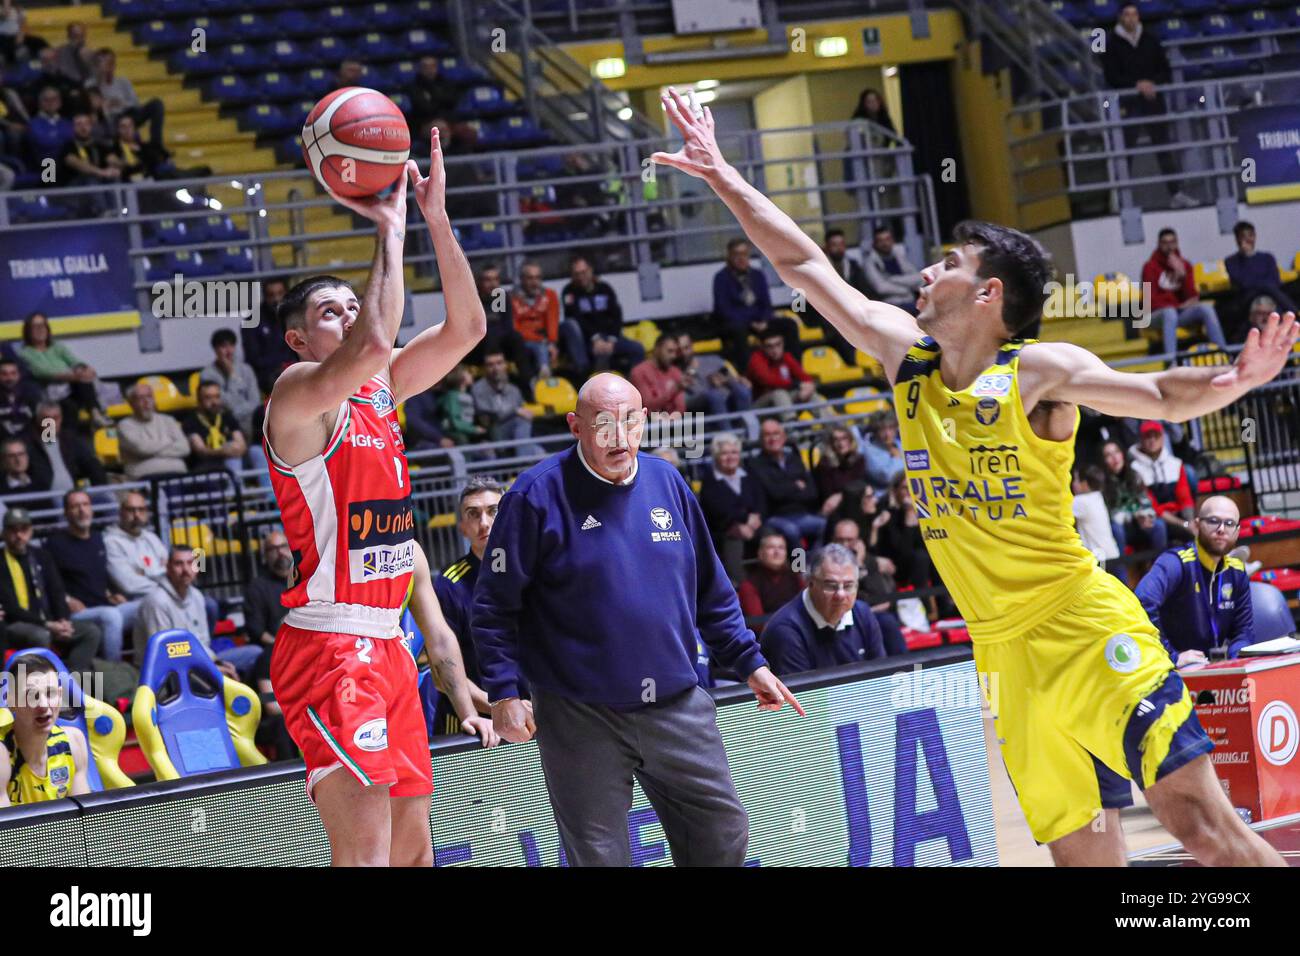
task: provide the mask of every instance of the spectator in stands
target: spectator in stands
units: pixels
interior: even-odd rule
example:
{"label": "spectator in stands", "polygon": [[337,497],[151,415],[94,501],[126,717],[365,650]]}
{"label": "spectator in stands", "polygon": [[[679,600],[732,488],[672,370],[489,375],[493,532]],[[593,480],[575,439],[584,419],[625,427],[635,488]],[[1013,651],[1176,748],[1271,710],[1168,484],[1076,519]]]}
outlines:
{"label": "spectator in stands", "polygon": [[859,564],[859,595],[870,607],[881,629],[883,642],[887,655],[907,653],[907,644],[902,632],[901,623],[894,612],[890,597],[896,590],[894,577],[895,567],[888,558],[870,553],[862,538],[858,523],[846,517],[833,525],[829,542],[845,547],[855,555]]}
{"label": "spectator in stands", "polygon": [[[93,121],[89,114],[78,112],[73,119],[73,139],[65,145],[59,159],[59,181],[65,186],[82,187],[118,183],[122,178],[122,167],[120,159],[112,153],[109,145],[93,139]],[[103,193],[90,193],[68,200],[85,218],[100,215],[110,207],[111,198]]]}
{"label": "spectator in stands", "polygon": [[1133,469],[1131,461],[1123,446],[1114,441],[1107,441],[1102,450],[1102,458],[1105,471],[1103,489],[1103,496],[1111,514],[1113,535],[1121,555],[1128,544],[1138,551],[1148,550],[1161,551],[1167,546],[1168,534],[1166,522],[1158,520],[1152,501],[1142,480]]}
{"label": "spectator in stands", "polygon": [[892,411],[883,410],[873,414],[868,426],[869,435],[863,445],[863,451],[866,463],[866,478],[877,487],[889,487],[897,477],[905,471],[897,420]]}
{"label": "spectator in stands", "polygon": [[744,558],[747,544],[754,540],[762,524],[767,505],[763,490],[758,481],[741,466],[741,443],[734,434],[725,432],[715,435],[711,443],[712,470],[704,476],[699,494],[700,503],[716,549],[733,583],[742,579]]}
{"label": "spectator in stands", "polygon": [[511,298],[507,289],[502,283],[499,267],[493,263],[481,268],[477,277],[477,287],[487,320],[488,327],[484,337],[467,356],[467,364],[482,366],[489,352],[500,351],[516,369],[520,385],[526,396],[532,396],[532,381],[537,377],[538,367],[533,354],[515,327]]}
{"label": "spectator in stands", "polygon": [[1140,427],[1138,443],[1129,449],[1133,470],[1143,482],[1158,517],[1165,522],[1170,536],[1177,541],[1190,540],[1195,532],[1192,523],[1194,515],[1194,493],[1186,466],[1173,453],[1167,441],[1162,423],[1155,421],[1144,421]]}
{"label": "spectator in stands", "polygon": [[[492,478],[477,476],[470,479],[462,490],[458,502],[458,531],[469,543],[469,551],[448,565],[444,571],[433,578],[433,587],[445,621],[457,639],[474,708],[481,714],[490,714],[491,707],[480,685],[481,677],[472,632],[474,593],[490,533],[504,488]],[[451,701],[441,694],[435,715],[434,734],[452,734],[461,732],[460,722]],[[521,698],[528,697],[525,686],[521,691]]]}
{"label": "spectator in stands", "polygon": [[[439,428],[442,434],[458,445],[470,444],[484,440],[488,429],[476,423],[476,410],[474,397],[471,391],[474,384],[474,378],[467,365],[460,364],[448,375],[449,385],[438,401]],[[410,422],[410,411],[408,402],[407,417]]]}
{"label": "spectator in stands", "polygon": [[85,24],[78,22],[70,22],[66,28],[67,42],[56,49],[58,71],[71,82],[79,86],[83,86],[92,79],[94,72],[94,63],[91,51],[87,48]]}
{"label": "spectator in stands", "polygon": [[[1120,96],[1121,118],[1163,117],[1167,110],[1163,96],[1157,89],[1157,84],[1168,84],[1171,79],[1170,65],[1160,40],[1142,26],[1137,3],[1126,3],[1121,7],[1112,37],[1108,37],[1102,51],[1102,66],[1107,86],[1117,89],[1135,89],[1135,94]],[[1169,148],[1170,132],[1167,122],[1156,119],[1152,122],[1123,125],[1126,149],[1133,149],[1143,131],[1147,133],[1152,147],[1159,147],[1155,154],[1162,175],[1168,178],[1165,184],[1170,194],[1172,208],[1189,208],[1199,205],[1198,201],[1181,190],[1181,182],[1177,177],[1181,171],[1177,151]],[[1130,169],[1131,177],[1137,173]]]}
{"label": "spectator in stands", "polygon": [[99,657],[117,662],[122,659],[124,634],[133,628],[139,601],[129,601],[124,594],[114,588],[109,580],[107,548],[103,535],[93,527],[93,508],[90,496],[86,491],[72,490],[65,494],[63,502],[66,527],[45,538],[45,548],[66,585],[68,604],[73,622],[87,621],[97,626],[102,634]]}
{"label": "spectator in stands", "polygon": [[334,89],[359,86],[364,85],[365,66],[361,61],[351,57],[342,60],[335,75]]}
{"label": "spectator in stands", "polygon": [[108,476],[91,443],[74,430],[64,428],[63,409],[59,403],[44,401],[39,404],[36,418],[29,432],[32,448],[31,463],[32,473],[53,490],[64,494],[81,483],[100,487],[109,483]]}
{"label": "spectator in stands", "polygon": [[696,355],[690,333],[682,332],[677,335],[678,349],[677,365],[682,370],[686,391],[686,409],[690,412],[701,412],[710,415],[744,411],[752,407],[752,391],[748,381],[737,375],[720,354]]}
{"label": "spectator in stands", "polygon": [[104,111],[114,124],[121,115],[130,116],[138,127],[148,123],[150,142],[161,148],[163,141],[164,105],[160,99],[154,98],[142,103],[129,79],[116,73],[116,55],[110,48],[104,47],[97,51],[95,58],[95,84],[104,101]]}
{"label": "spectator in stands", "polygon": [[111,588],[123,595],[138,608],[138,601],[157,588],[166,570],[167,550],[158,535],[149,529],[150,511],[147,498],[138,491],[130,491],[123,496],[120,503],[118,524],[110,527],[103,533],[107,555],[107,570]]}
{"label": "spectator in stands", "polygon": [[765,521],[784,534],[791,549],[800,545],[802,538],[811,544],[819,542],[826,526],[826,517],[820,513],[816,487],[803,461],[798,449],[788,444],[785,428],[778,420],[769,418],[760,425],[760,453],[750,461],[750,470],[762,488],[767,506]]}
{"label": "spectator in stands", "polygon": [[67,411],[74,416],[78,427],[88,431],[93,427],[105,427],[112,424],[99,405],[97,390],[97,375],[94,368],[79,360],[66,345],[53,339],[47,318],[43,313],[33,312],[25,318],[22,329],[23,346],[18,350],[18,356],[34,378],[45,390],[46,398],[64,403]]}
{"label": "spectator in stands", "polygon": [[1177,667],[1206,663],[1215,651],[1235,659],[1242,648],[1255,642],[1249,576],[1241,560],[1230,555],[1239,535],[1240,513],[1231,499],[1216,495],[1202,502],[1196,520],[1196,538],[1189,548],[1174,547],[1161,553],[1135,590]]}
{"label": "spectator in stands", "polygon": [[651,356],[631,369],[630,380],[640,393],[644,406],[649,412],[672,413],[680,414],[686,411],[686,383],[682,370],[675,364],[678,356],[677,337],[670,332],[661,332],[657,338]]}
{"label": "spectator in stands", "polygon": [[[0,477],[0,493],[6,496],[24,494],[49,490],[50,486],[48,480],[43,480],[41,475],[32,475],[30,453],[26,440],[20,436],[10,436],[0,441],[0,465],[3,469],[3,473]],[[36,507],[48,507],[46,502],[31,502]]]}
{"label": "spectator in stands", "polygon": [[253,367],[262,393],[269,394],[276,380],[284,369],[299,360],[297,356],[288,346],[284,339],[285,331],[284,325],[277,315],[279,305],[288,290],[286,279],[275,277],[261,281],[261,302],[258,322],[251,326],[240,326],[244,359]]}
{"label": "spectator in stands", "polygon": [[27,434],[35,417],[37,405],[40,401],[40,389],[32,380],[22,378],[20,365],[16,359],[5,357],[0,359],[0,435],[20,435]]}
{"label": "spectator in stands", "polygon": [[865,270],[871,298],[885,301],[915,315],[917,294],[923,283],[920,271],[907,258],[902,246],[896,244],[892,229],[887,226],[878,226],[873,233],[872,247],[865,257]]}
{"label": "spectator in stands", "polygon": [[713,318],[723,338],[728,356],[736,368],[747,366],[749,353],[748,339],[751,334],[763,339],[769,332],[782,335],[786,351],[796,355],[800,352],[797,326],[788,319],[774,317],[768,282],[763,271],[750,265],[750,244],[744,239],[729,240],[726,250],[726,263],[713,279]]}
{"label": "spectator in stands", "polygon": [[541,378],[550,377],[554,365],[558,359],[561,341],[568,358],[581,372],[586,350],[582,342],[582,333],[576,322],[560,318],[559,298],[555,291],[543,285],[541,266],[533,261],[528,261],[521,266],[519,287],[510,295],[514,326],[533,355]]}
{"label": "spectator in stands", "polygon": [[[499,352],[487,354],[485,361],[485,376],[474,383],[471,390],[477,420],[487,431],[491,441],[520,441],[531,437],[533,412],[525,406],[522,392],[508,380],[505,356]],[[541,453],[540,446],[529,445],[518,447],[515,454]]]}
{"label": "spectator in stands", "polygon": [[[563,155],[563,174],[566,178],[555,186],[555,208],[567,211],[586,208],[599,208],[613,203],[601,181],[606,172],[601,161],[593,158],[592,152],[576,150]],[[610,212],[585,215],[568,215],[564,220],[570,233],[582,238],[595,238],[607,232],[613,224],[613,217]]]}
{"label": "spectator in stands", "polygon": [[0,606],[3,610],[8,649],[32,647],[52,648],[60,655],[70,670],[84,673],[90,671],[101,641],[100,629],[90,621],[71,621],[64,584],[55,564],[42,549],[32,546],[32,520],[25,508],[10,508],[3,518],[4,572],[0,574]]}
{"label": "spectator in stands", "polygon": [[1247,326],[1242,337],[1243,341],[1250,329],[1254,328],[1263,331],[1264,327],[1272,313],[1278,311],[1278,305],[1276,301],[1267,295],[1260,295],[1251,301],[1247,315]]}
{"label": "spectator in stands", "polygon": [[57,65],[57,51],[50,46],[39,53],[39,71],[21,88],[30,113],[34,115],[37,110],[44,111],[44,106],[41,102],[41,96],[46,88],[51,88],[61,95],[56,111],[66,119],[70,119],[73,113],[85,107],[85,100],[81,85],[74,83],[59,72]]}
{"label": "spectator in stands", "polygon": [[[443,389],[437,385],[407,399],[405,406],[405,424],[403,437],[408,452],[414,451],[454,447],[456,442],[444,433],[440,420],[439,404]],[[446,381],[454,380],[457,373],[453,372]]]}
{"label": "spectator in stands", "polygon": [[61,115],[63,99],[57,88],[47,86],[40,91],[37,101],[37,111],[31,117],[27,130],[28,158],[35,170],[43,174],[42,182],[51,182],[45,172],[52,167],[45,160],[58,160],[64,152],[66,146],[73,138],[74,132],[72,122]]}
{"label": "spectator in stands", "polygon": [[1103,469],[1095,464],[1080,468],[1076,467],[1072,475],[1072,510],[1077,530],[1084,547],[1091,552],[1106,569],[1122,577],[1116,562],[1121,553],[1113,531],[1111,519],[1103,494],[1105,475]]}
{"label": "spectator in stands", "polygon": [[582,332],[581,342],[585,346],[582,369],[599,372],[614,368],[626,375],[633,366],[645,359],[645,349],[641,344],[622,335],[623,321],[622,309],[614,289],[606,282],[597,278],[589,259],[584,256],[575,256],[570,263],[571,281],[562,289],[561,296],[565,318],[575,322]]}
{"label": "spectator in stands", "polygon": [[16,42],[24,12],[12,4],[12,0],[3,0],[0,4],[0,63],[8,63],[14,61],[16,49]]}
{"label": "spectator in stands", "polygon": [[[187,631],[197,639],[208,652],[212,653],[210,628],[204,595],[194,584],[198,574],[194,551],[189,545],[175,545],[168,551],[164,574],[156,586],[144,599],[140,606],[133,632],[135,661],[142,661],[150,638],[161,631],[179,629]],[[224,675],[233,679],[241,679],[241,673],[250,673],[263,652],[262,645],[251,643],[232,647],[213,655],[216,664]]]}
{"label": "spectator in stands", "polygon": [[833,530],[844,520],[852,521],[858,527],[858,536],[864,543],[864,547],[875,554],[879,546],[879,530],[891,517],[889,511],[882,507],[881,497],[871,483],[864,481],[853,481],[844,488],[840,503],[828,517],[827,527]]}
{"label": "spectator in stands", "polygon": [[931,585],[933,573],[919,525],[919,521],[905,474],[900,471],[890,484],[884,505],[889,519],[882,519],[877,536],[878,552],[892,561],[895,567],[895,577],[899,585],[921,588]]}
{"label": "spectator in stands", "polygon": [[1172,228],[1160,230],[1157,248],[1142,268],[1142,280],[1145,290],[1150,290],[1148,306],[1152,321],[1163,330],[1163,342],[1165,353],[1177,352],[1177,328],[1203,325],[1206,337],[1222,348],[1226,343],[1215,309],[1211,304],[1201,301],[1195,284],[1193,264],[1181,256],[1177,234]]}
{"label": "spectator in stands", "polygon": [[[841,228],[829,229],[825,234],[824,250],[833,267],[848,284],[865,295],[871,296],[866,274],[862,266],[848,255],[845,234]],[[809,304],[805,303],[809,325],[819,326],[823,331],[825,343],[836,350],[847,364],[851,366],[856,362],[856,350],[832,324],[827,321]]]}
{"label": "spectator in stands", "polygon": [[95,86],[91,85],[86,87],[83,92],[86,100],[84,112],[91,116],[92,122],[92,136],[98,141],[109,142],[113,141],[116,135],[116,128],[105,111],[103,97]]}
{"label": "spectator in stands", "polygon": [[858,598],[859,570],[857,557],[844,546],[831,544],[818,551],[812,559],[809,586],[772,615],[765,626],[762,637],[762,651],[774,673],[781,676],[884,657],[886,653],[879,624],[870,608]]}
{"label": "spectator in stands", "polygon": [[158,180],[176,177],[179,173],[171,162],[169,153],[157,141],[143,142],[140,138],[137,125],[133,117],[127,113],[118,116],[113,126],[111,153],[118,160],[122,179],[129,182]]}
{"label": "spectator in stands", "polygon": [[6,702],[13,719],[0,729],[0,808],[27,805],[87,794],[90,790],[87,768],[93,758],[84,732],[78,727],[59,724],[57,720],[65,703],[63,681],[52,661],[33,655],[25,655],[9,664],[7,686],[13,699]]}
{"label": "spectator in stands", "polygon": [[27,15],[25,11],[15,5],[11,5],[8,9],[17,14],[17,28],[14,38],[12,55],[7,58],[8,62],[15,63],[26,63],[32,60],[38,60],[42,52],[50,47],[49,42],[42,37],[29,33],[27,26]]}
{"label": "spectator in stands", "polygon": [[851,118],[855,120],[860,119],[868,120],[892,132],[896,131],[883,98],[879,91],[873,88],[866,88],[860,94],[856,108]]}
{"label": "spectator in stands", "polygon": [[239,360],[236,354],[237,337],[232,329],[222,328],[213,333],[210,342],[214,355],[214,362],[200,371],[200,384],[210,382],[220,386],[220,394],[242,432],[249,436],[252,432],[252,419],[254,412],[263,404],[256,373],[251,365]]}
{"label": "spectator in stands", "polygon": [[198,390],[198,407],[189,413],[181,423],[181,428],[187,439],[190,451],[189,465],[192,472],[203,472],[225,469],[236,475],[244,463],[250,450],[246,438],[232,412],[224,403],[221,384],[210,381],[200,383]]}
{"label": "spectator in stands", "polygon": [[120,421],[117,426],[120,442],[121,456],[127,477],[134,480],[163,476],[178,476],[187,473],[186,458],[192,451],[189,441],[179,422],[170,415],[157,412],[152,389],[146,383],[137,383],[126,390],[126,398],[132,409],[132,415]]}
{"label": "spectator in stands", "polygon": [[[790,555],[783,533],[770,525],[758,530],[757,564],[751,567],[737,590],[742,610],[747,618],[761,617],[773,613],[798,595],[804,588],[804,578],[791,568]],[[756,633],[761,633],[763,626],[762,622],[748,622]]]}
{"label": "spectator in stands", "polygon": [[23,152],[23,144],[31,117],[18,91],[7,85],[2,65],[0,67],[0,153],[13,157],[20,157]]}
{"label": "spectator in stands", "polygon": [[812,470],[818,496],[822,503],[821,510],[822,515],[829,515],[838,509],[842,503],[845,489],[854,483],[866,481],[866,461],[860,450],[858,441],[852,430],[848,426],[841,425],[831,428],[828,441],[823,444],[820,458]]}
{"label": "spectator in stands", "polygon": [[250,642],[265,649],[268,655],[273,644],[280,625],[289,610],[281,604],[281,597],[289,587],[289,580],[294,567],[293,556],[286,537],[282,531],[274,530],[263,535],[260,544],[260,566],[257,574],[245,586],[243,608],[246,633]]}
{"label": "spectator in stands", "polygon": [[[1283,288],[1281,275],[1274,255],[1256,249],[1256,230],[1252,222],[1240,221],[1232,227],[1238,251],[1224,259],[1224,263],[1231,282],[1231,291],[1234,298],[1232,308],[1238,318],[1245,316],[1256,298],[1266,296],[1275,303],[1274,310],[1285,312],[1296,311],[1296,304]],[[1252,324],[1247,324],[1238,339],[1243,342]]]}
{"label": "spectator in stands", "polygon": [[411,103],[411,116],[412,126],[420,140],[427,142],[435,119],[454,115],[458,94],[457,88],[439,75],[439,60],[435,56],[427,55],[420,58],[416,74],[406,91]]}
{"label": "spectator in stands", "polygon": [[[748,380],[753,383],[755,393],[754,408],[775,407],[785,409],[794,404],[803,404],[814,400],[816,383],[786,347],[786,340],[780,333],[772,331],[762,337],[762,347],[751,354],[745,373]],[[783,411],[782,416],[790,420],[795,417],[793,412]]]}

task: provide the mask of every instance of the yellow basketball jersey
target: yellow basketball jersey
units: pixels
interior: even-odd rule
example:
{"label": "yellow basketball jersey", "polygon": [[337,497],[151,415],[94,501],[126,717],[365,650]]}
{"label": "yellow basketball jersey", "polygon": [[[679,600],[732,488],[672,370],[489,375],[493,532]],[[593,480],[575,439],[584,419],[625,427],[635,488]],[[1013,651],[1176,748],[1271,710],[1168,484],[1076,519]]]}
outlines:
{"label": "yellow basketball jersey", "polygon": [[1073,523],[1070,479],[1077,415],[1069,442],[1047,441],[1034,434],[1024,410],[1017,381],[1020,350],[1029,340],[1013,340],[1002,347],[997,358],[966,390],[950,391],[940,379],[940,346],[928,336],[909,348],[893,388],[908,485],[929,555],[967,624],[973,641],[986,642],[1016,637],[1044,621],[1067,604],[1099,570],[1094,556],[1083,547]]}
{"label": "yellow basketball jersey", "polygon": [[47,740],[45,768],[43,776],[38,776],[24,759],[18,747],[11,725],[0,732],[0,739],[10,751],[10,780],[8,786],[8,793],[11,804],[17,805],[57,799],[70,795],[75,774],[75,763],[70,741],[64,727],[57,725],[52,729]]}

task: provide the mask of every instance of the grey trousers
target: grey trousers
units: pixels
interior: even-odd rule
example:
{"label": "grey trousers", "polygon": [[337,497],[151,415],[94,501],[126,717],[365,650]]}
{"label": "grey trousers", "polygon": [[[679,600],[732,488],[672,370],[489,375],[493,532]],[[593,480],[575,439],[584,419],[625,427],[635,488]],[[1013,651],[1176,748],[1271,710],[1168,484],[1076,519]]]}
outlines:
{"label": "grey trousers", "polygon": [[621,712],[604,706],[581,703],[534,689],[533,704],[539,750],[549,795],[569,866],[629,866],[631,862],[628,815],[632,802],[634,778],[641,784],[666,834],[675,866],[743,866],[748,845],[748,816],[736,793],[716,721],[716,706],[704,689],[695,688],[637,711]]}

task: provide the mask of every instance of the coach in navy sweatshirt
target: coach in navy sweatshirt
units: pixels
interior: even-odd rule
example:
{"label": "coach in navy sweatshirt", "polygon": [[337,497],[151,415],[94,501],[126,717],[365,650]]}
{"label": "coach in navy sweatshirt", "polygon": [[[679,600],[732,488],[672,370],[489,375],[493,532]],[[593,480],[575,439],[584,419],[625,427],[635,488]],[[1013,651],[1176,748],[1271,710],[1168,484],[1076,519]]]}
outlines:
{"label": "coach in navy sweatshirt", "polygon": [[[646,414],[638,390],[620,377],[603,373],[586,382],[567,421],[579,444],[546,459],[521,475],[501,500],[475,590],[472,628],[483,686],[491,703],[494,726],[508,741],[523,742],[536,733],[550,798],[570,865],[629,865],[631,858],[627,816],[635,775],[655,808],[677,865],[743,865],[749,826],[730,776],[711,697],[699,687],[694,662],[699,638],[723,667],[746,677],[763,709],[775,710],[793,697],[767,667],[714,549],[700,508],[688,485],[668,462],[637,452]],[[532,690],[532,715],[518,699],[521,676]]]}

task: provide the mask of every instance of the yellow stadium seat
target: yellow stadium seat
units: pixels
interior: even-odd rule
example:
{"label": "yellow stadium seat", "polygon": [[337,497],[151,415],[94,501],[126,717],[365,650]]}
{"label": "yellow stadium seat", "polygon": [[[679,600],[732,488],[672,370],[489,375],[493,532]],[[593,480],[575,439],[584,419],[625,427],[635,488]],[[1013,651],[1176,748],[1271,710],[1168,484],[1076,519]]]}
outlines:
{"label": "yellow stadium seat", "polygon": [[446,513],[432,516],[429,520],[427,527],[430,529],[449,528],[456,527],[458,522],[457,515],[453,513]]}
{"label": "yellow stadium seat", "polygon": [[697,354],[712,354],[722,351],[722,340],[719,338],[706,339],[693,342],[693,351]]}
{"label": "yellow stadium seat", "polygon": [[1231,284],[1223,259],[1219,259],[1210,264],[1199,262],[1194,265],[1194,278],[1198,292],[1204,295],[1228,291]]}
{"label": "yellow stadium seat", "polygon": [[1300,276],[1300,252],[1297,252],[1294,260],[1289,268],[1279,268],[1281,280],[1284,284],[1296,281]]}
{"label": "yellow stadium seat", "polygon": [[405,408],[405,403],[397,405],[396,412],[398,423],[404,434],[407,428],[407,422]]}
{"label": "yellow stadium seat", "polygon": [[655,342],[661,331],[658,325],[653,320],[642,320],[634,324],[626,325],[622,329],[624,337],[637,341],[649,352],[654,346]]}
{"label": "yellow stadium seat", "polygon": [[1231,357],[1214,343],[1202,343],[1192,347],[1189,351],[1189,363],[1194,366],[1214,366],[1231,364]]}
{"label": "yellow stadium seat", "polygon": [[201,371],[197,370],[190,374],[188,385],[188,395],[195,400],[197,405],[197,399],[201,376]]}
{"label": "yellow stadium seat", "polygon": [[777,310],[776,315],[791,319],[796,323],[799,339],[802,344],[821,342],[825,340],[824,330],[819,326],[810,325],[805,322],[806,311],[802,313],[789,309]]}
{"label": "yellow stadium seat", "polygon": [[565,379],[554,377],[544,379],[538,379],[535,388],[535,401],[546,409],[546,414],[561,415],[576,409],[577,396],[572,384]]}
{"label": "yellow stadium seat", "polygon": [[179,521],[171,526],[171,541],[173,545],[186,545],[198,551],[209,554],[218,554],[217,538],[208,524],[197,519],[187,518]]}
{"label": "yellow stadium seat", "polygon": [[153,392],[157,411],[167,413],[190,410],[197,407],[197,388],[193,395],[187,396],[182,394],[174,383],[169,377],[161,375],[142,376],[136,384],[147,384]]}
{"label": "yellow stadium seat", "polygon": [[858,369],[846,366],[838,352],[828,346],[817,346],[804,351],[802,364],[806,372],[823,384],[858,380],[863,376]]}
{"label": "yellow stadium seat", "polygon": [[885,378],[883,366],[873,357],[860,350],[855,350],[855,366],[866,371],[869,376],[879,378]]}
{"label": "yellow stadium seat", "polygon": [[120,442],[116,429],[100,427],[94,432],[94,450],[96,455],[105,465],[112,466],[119,464],[121,459]]}
{"label": "yellow stadium seat", "polygon": [[846,399],[852,399],[844,406],[844,413],[850,415],[868,415],[880,410],[884,410],[891,407],[889,400],[876,389],[871,387],[858,387],[849,390],[846,395]]}
{"label": "yellow stadium seat", "polygon": [[130,416],[132,412],[130,405],[125,401],[111,404],[105,411],[106,415],[115,420],[121,419]]}

